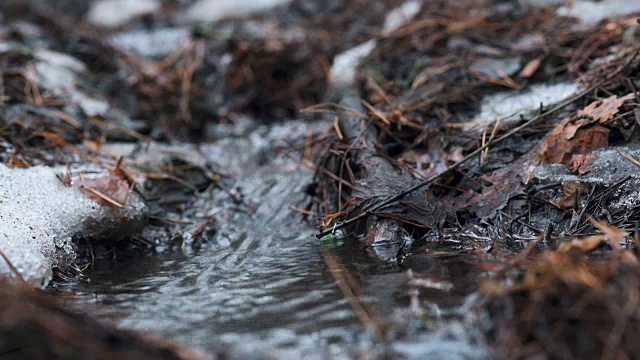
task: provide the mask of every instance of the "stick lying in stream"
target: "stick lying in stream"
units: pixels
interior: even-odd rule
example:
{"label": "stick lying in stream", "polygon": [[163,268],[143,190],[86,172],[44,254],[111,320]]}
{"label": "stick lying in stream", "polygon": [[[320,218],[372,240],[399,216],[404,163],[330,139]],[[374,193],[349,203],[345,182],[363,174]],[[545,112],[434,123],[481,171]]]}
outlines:
{"label": "stick lying in stream", "polygon": [[531,119],[520,125],[514,128],[505,134],[493,140],[478,148],[457,162],[451,165],[441,172],[428,178],[416,185],[400,192],[384,201],[370,210],[345,221],[315,235],[319,239],[349,225],[361,220],[371,215],[389,205],[401,199],[405,196],[415,191],[432,184],[440,178],[478,155],[492,145],[500,142],[510,137],[540,120],[558,111],[588,94],[619,74],[630,65],[637,56],[640,51],[640,46],[635,49],[630,57],[619,69],[608,75],[605,79],[601,80],[579,93],[572,96],[557,104],[552,108],[544,112],[539,113]]}

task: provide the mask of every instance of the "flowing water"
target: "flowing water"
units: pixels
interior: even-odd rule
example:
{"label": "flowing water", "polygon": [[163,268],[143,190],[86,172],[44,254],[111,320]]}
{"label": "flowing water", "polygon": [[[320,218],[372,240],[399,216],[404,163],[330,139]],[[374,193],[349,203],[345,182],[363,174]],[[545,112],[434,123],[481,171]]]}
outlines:
{"label": "flowing water", "polygon": [[[254,211],[231,211],[214,236],[198,248],[166,251],[150,256],[98,261],[88,275],[91,280],[73,288],[82,298],[75,306],[124,328],[150,331],[167,339],[214,353],[225,352],[235,358],[249,359],[276,358],[351,358],[361,354],[375,359],[390,354],[407,358],[443,357],[448,358],[486,358],[479,335],[463,321],[463,297],[476,288],[476,272],[471,265],[472,259],[463,256],[429,257],[423,249],[416,248],[403,267],[384,263],[364,251],[356,242],[337,239],[320,241],[313,236],[315,229],[302,221],[300,215],[289,210],[289,205],[304,202],[304,187],[312,178],[311,172],[285,162],[263,161],[261,165],[244,169],[235,186],[246,195],[246,202],[257,205]],[[361,300],[380,314],[391,326],[387,342],[373,339],[354,311],[348,297],[340,290],[323,257],[323,250],[331,253],[359,282]],[[452,284],[452,289],[425,288],[409,282],[408,269],[419,276]],[[222,208],[231,203],[222,192],[213,199],[203,199],[202,206],[210,210]],[[208,150],[223,158],[246,153],[222,144]]]}

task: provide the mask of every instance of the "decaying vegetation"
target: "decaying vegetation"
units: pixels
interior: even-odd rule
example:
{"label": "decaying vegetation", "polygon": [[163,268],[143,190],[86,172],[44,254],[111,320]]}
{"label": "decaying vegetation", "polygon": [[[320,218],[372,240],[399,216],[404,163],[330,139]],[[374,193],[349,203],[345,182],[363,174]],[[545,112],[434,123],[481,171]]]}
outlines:
{"label": "decaying vegetation", "polygon": [[[325,215],[319,238],[351,224],[347,229],[373,239],[380,230],[376,224],[389,218],[399,221],[415,240],[479,224],[494,241],[478,251],[492,252],[498,270],[490,272],[481,292],[494,325],[488,333],[501,357],[519,358],[543,354],[553,358],[631,358],[638,352],[632,339],[638,334],[636,317],[640,308],[636,300],[638,268],[633,235],[638,222],[637,168],[622,171],[620,163],[640,164],[628,151],[634,148],[638,116],[637,70],[639,65],[637,37],[636,16],[603,21],[594,29],[580,30],[572,20],[557,16],[553,7],[523,11],[515,6],[476,1],[452,3],[435,1],[424,5],[415,21],[380,39],[376,50],[361,64],[358,87],[362,96],[359,106],[335,119],[344,134],[349,126],[367,131],[337,142],[320,167],[322,201],[317,204]],[[537,83],[562,80],[579,82],[581,90],[556,104],[521,116],[490,119],[487,123],[472,119],[482,97],[503,89],[523,90]],[[365,153],[372,153],[388,165],[382,173]],[[600,149],[612,149],[620,162],[605,161]],[[544,173],[548,163],[565,170],[553,176]],[[334,107],[327,103],[323,111],[334,114]],[[513,260],[509,254],[515,250],[521,253]],[[400,250],[407,252],[405,239]],[[352,121],[363,126],[345,125]]]}

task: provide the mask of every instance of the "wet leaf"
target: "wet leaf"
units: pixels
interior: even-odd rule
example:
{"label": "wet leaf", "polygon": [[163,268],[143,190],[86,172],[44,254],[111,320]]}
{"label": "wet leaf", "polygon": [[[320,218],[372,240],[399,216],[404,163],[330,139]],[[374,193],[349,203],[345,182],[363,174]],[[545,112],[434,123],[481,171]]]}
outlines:
{"label": "wet leaf", "polygon": [[506,169],[501,169],[496,171],[490,175],[485,177],[485,180],[493,184],[492,186],[484,188],[481,193],[475,193],[469,199],[466,205],[470,211],[474,213],[480,218],[487,218],[494,215],[497,211],[505,207],[511,198],[521,193],[523,189],[523,180],[521,177],[524,172],[524,163],[515,164]]}
{"label": "wet leaf", "polygon": [[109,174],[98,178],[82,178],[81,181],[75,183],[88,197],[99,203],[106,205],[112,205],[118,207],[123,207],[126,202],[126,200],[130,187],[128,180],[110,173]]}

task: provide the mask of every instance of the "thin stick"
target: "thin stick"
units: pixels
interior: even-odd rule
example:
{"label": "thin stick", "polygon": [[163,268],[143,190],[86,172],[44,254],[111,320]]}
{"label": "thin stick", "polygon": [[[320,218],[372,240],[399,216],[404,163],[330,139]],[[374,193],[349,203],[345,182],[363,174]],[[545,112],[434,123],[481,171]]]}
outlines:
{"label": "thin stick", "polygon": [[524,123],[514,128],[505,134],[497,138],[493,141],[488,142],[441,172],[428,178],[422,182],[404,190],[379,204],[372,209],[334,226],[330,229],[321,232],[315,235],[319,239],[349,225],[361,220],[367,217],[409,194],[424,187],[430,185],[444,175],[459,167],[482,152],[493,144],[501,142],[542,119],[560,110],[566,106],[583,97],[613,78],[619,74],[632,63],[638,54],[640,47],[637,47],[631,57],[625,64],[605,78],[581,92],[557,104],[552,108],[546,112],[540,113]]}
{"label": "thin stick", "polygon": [[616,149],[622,156],[626,158],[634,164],[638,166],[640,166],[640,161],[637,160],[627,153],[619,149]]}

